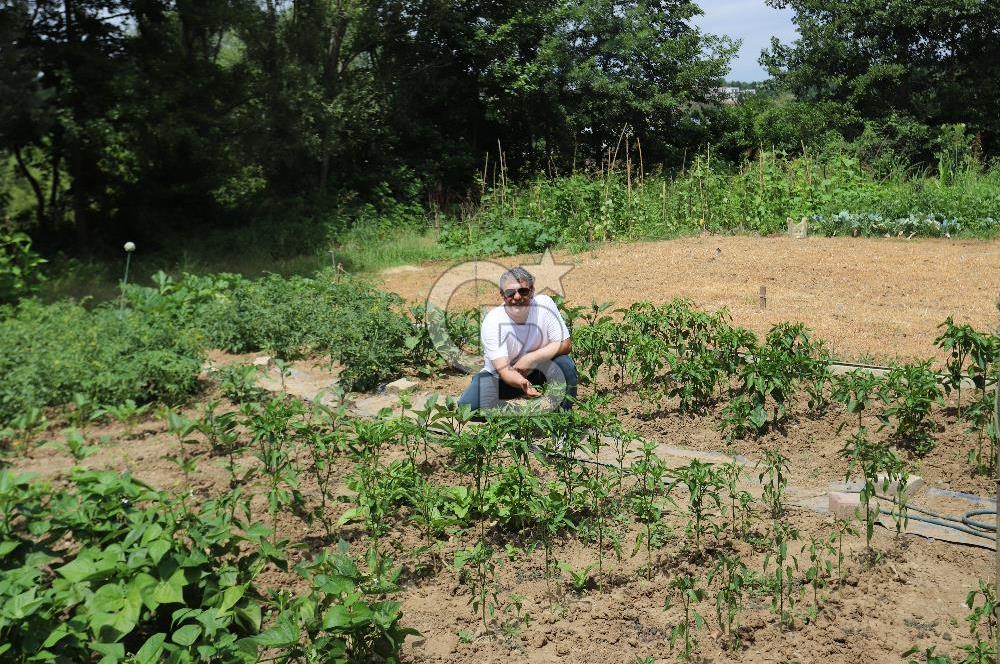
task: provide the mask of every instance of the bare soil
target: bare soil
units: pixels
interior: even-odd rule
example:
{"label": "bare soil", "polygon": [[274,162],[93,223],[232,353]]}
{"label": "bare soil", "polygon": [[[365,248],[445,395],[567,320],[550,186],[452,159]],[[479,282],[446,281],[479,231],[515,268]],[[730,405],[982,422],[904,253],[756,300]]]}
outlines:
{"label": "bare soil", "polygon": [[[658,300],[685,295],[704,307],[729,307],[736,322],[762,332],[775,321],[804,320],[845,359],[931,356],[936,325],[949,314],[982,328],[994,325],[1000,243],[702,237],[654,244],[611,246],[561,259],[580,262],[564,282],[570,302]],[[474,533],[455,532],[427,552],[420,532],[401,509],[387,540],[406,570],[403,588],[394,597],[403,606],[403,623],[422,632],[405,643],[404,662],[634,662],[638,659],[675,660],[668,636],[683,614],[676,604],[664,610],[670,581],[684,571],[705,577],[719,551],[737,552],[754,571],[764,570],[764,549],[722,537],[701,557],[684,544],[682,515],[668,517],[674,532],[655,554],[653,579],[645,578],[643,553],[629,557],[638,530],[629,526],[623,533],[624,555],[620,561],[606,551],[604,589],[571,590],[567,574],[547,585],[542,550],[528,548],[514,557],[500,556],[498,621],[507,625],[487,635],[470,605],[471,591],[452,566],[455,552],[474,543]],[[895,534],[877,527],[873,546],[882,556],[873,564],[865,555],[863,537],[847,539],[844,578],[823,590],[819,612],[810,617],[811,594],[800,599],[791,628],[779,624],[767,597],[751,598],[741,615],[743,646],[729,650],[715,618],[714,591],[696,607],[708,624],[697,632],[699,662],[758,662],[897,663],[909,647],[937,645],[939,654],[959,655],[959,645],[969,641],[965,595],[993,574],[992,551]],[[222,457],[203,457],[189,487],[175,466],[164,458],[176,445],[161,421],[151,416],[130,431],[120,425],[92,425],[85,434],[99,449],[79,466],[126,471],[162,490],[190,490],[204,498],[227,489]],[[823,417],[812,416],[798,407],[783,429],[727,446],[755,461],[764,447],[778,447],[790,460],[790,483],[819,490],[844,478],[846,464],[836,455],[846,436],[838,427],[854,420],[834,407]],[[617,391],[611,406],[629,429],[660,443],[700,450],[725,450],[727,445],[717,429],[721,404],[703,415],[681,415],[670,401],[656,408],[628,388]],[[930,485],[989,496],[993,483],[972,472],[965,455],[974,441],[954,415],[953,405],[935,415],[938,445],[928,456],[908,459]],[[75,462],[57,442],[28,448],[14,465],[58,484],[66,480]],[[306,524],[290,514],[282,514],[277,525],[283,537],[305,545],[291,554],[297,561],[332,543],[319,523]],[[789,516],[801,535],[790,547],[803,569],[809,564],[801,543],[831,533],[832,518],[794,508]],[[386,286],[418,301],[443,265],[385,275]],[[597,561],[596,544],[568,534],[555,544],[555,558],[578,570]],[[468,484],[443,450],[430,458],[435,483]],[[448,375],[424,381],[419,390],[458,395],[468,377]],[[367,547],[367,536],[358,525],[347,525],[336,532],[360,558]],[[264,585],[302,591],[302,580],[271,568],[260,579]],[[496,547],[528,545],[526,532],[491,535]],[[353,468],[346,458],[336,474],[336,493],[350,496],[346,481]],[[304,471],[302,490],[309,499],[318,500],[317,485]],[[757,311],[757,285],[768,285],[768,310]],[[330,504],[326,520],[335,522],[349,504]],[[203,400],[221,397],[207,381]],[[43,439],[61,440],[59,426],[47,431]],[[537,463],[533,469],[544,479],[553,471]],[[199,416],[201,403],[187,408],[187,416]],[[259,503],[259,519],[267,520],[266,505]],[[584,391],[611,388],[605,381]]]}

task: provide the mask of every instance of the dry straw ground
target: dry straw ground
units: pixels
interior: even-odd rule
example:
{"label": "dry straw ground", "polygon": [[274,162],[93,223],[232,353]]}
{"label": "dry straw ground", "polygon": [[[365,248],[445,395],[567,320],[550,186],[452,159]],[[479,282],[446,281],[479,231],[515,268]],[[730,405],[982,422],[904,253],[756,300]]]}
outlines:
{"label": "dry straw ground", "polygon": [[[770,238],[705,236],[667,241],[610,245],[576,254],[555,253],[556,262],[575,264],[563,281],[567,302],[578,305],[598,301],[626,305],[639,300],[663,301],[684,296],[708,310],[728,307],[736,323],[762,333],[779,321],[801,321],[814,330],[817,337],[826,341],[838,359],[887,361],[894,358],[921,359],[935,355],[936,326],[950,315],[979,329],[993,329],[1000,319],[994,306],[1000,291],[1000,241],[980,241],[832,238]],[[382,276],[384,286],[413,302],[424,301],[435,278],[452,264],[436,263],[413,269],[387,271]],[[482,287],[477,294],[470,289],[455,299],[455,305],[496,304],[494,290]],[[509,265],[538,263],[538,256],[520,256],[501,261]],[[761,312],[758,301],[759,286],[767,288],[767,309]]]}

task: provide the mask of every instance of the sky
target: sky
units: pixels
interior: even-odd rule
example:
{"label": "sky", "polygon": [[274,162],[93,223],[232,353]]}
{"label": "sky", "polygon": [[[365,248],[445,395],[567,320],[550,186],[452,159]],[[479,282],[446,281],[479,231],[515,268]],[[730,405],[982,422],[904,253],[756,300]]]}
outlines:
{"label": "sky", "polygon": [[768,76],[758,62],[760,51],[769,45],[771,37],[776,36],[783,42],[792,42],[797,35],[792,19],[793,12],[789,10],[779,10],[767,6],[763,0],[695,0],[705,14],[696,18],[693,22],[705,32],[729,36],[735,39],[742,39],[742,45],[732,62],[732,70],[727,78],[731,80],[750,81],[764,80]]}

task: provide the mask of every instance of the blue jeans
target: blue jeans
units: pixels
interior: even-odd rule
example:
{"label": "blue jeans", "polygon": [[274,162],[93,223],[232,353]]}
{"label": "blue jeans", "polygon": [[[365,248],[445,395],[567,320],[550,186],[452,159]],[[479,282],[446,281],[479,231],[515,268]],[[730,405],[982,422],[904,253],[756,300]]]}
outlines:
{"label": "blue jeans", "polygon": [[[518,398],[524,396],[521,391],[506,384],[496,375],[484,369],[472,377],[471,383],[458,400],[460,405],[467,404],[474,410],[495,408],[501,400]],[[561,409],[568,410],[570,406],[570,399],[577,396],[578,374],[574,363],[569,355],[561,355],[528,374],[527,378],[534,385],[544,385],[550,382],[556,384],[565,383],[566,396],[561,405]]]}

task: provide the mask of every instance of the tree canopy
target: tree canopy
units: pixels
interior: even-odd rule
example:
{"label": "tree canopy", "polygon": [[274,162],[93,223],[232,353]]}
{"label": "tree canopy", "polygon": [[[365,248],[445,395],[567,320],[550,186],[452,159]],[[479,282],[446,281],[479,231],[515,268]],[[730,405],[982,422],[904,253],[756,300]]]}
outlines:
{"label": "tree canopy", "polygon": [[35,197],[37,226],[46,231],[72,227],[82,243],[95,232],[219,218],[274,200],[319,198],[335,202],[380,195],[417,196],[422,192],[467,193],[488,154],[502,154],[510,174],[568,170],[576,163],[599,163],[624,133],[639,137],[651,160],[670,160],[705,139],[707,127],[697,119],[696,104],[710,100],[723,80],[734,45],[726,38],[703,34],[689,22],[700,10],[687,0],[457,0],[224,0],[208,3],[179,0],[6,0],[0,7],[3,68],[0,79],[0,148],[14,156]]}
{"label": "tree canopy", "polygon": [[803,101],[835,102],[854,117],[857,132],[867,123],[895,137],[895,147],[913,154],[930,149],[936,127],[963,122],[971,133],[978,134],[982,150],[995,155],[1000,139],[1000,117],[993,102],[1000,80],[1000,0],[767,0],[772,7],[792,9],[801,38],[788,45],[774,40],[761,59],[776,83]]}

